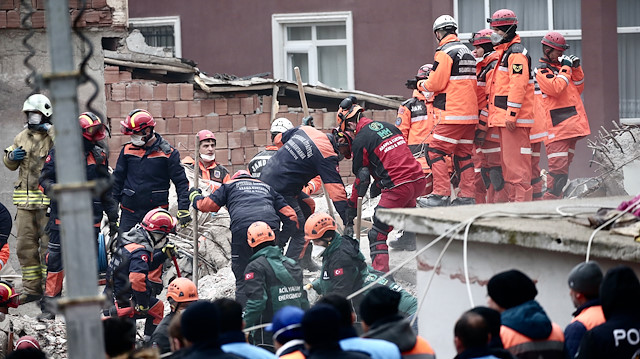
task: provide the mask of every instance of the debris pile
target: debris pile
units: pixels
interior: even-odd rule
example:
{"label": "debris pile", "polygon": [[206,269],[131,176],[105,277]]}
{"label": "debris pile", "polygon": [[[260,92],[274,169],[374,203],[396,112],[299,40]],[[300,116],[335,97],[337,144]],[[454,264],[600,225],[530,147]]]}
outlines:
{"label": "debris pile", "polygon": [[65,322],[60,319],[40,321],[33,317],[26,315],[21,316],[12,316],[12,321],[14,329],[14,341],[17,341],[18,338],[25,335],[30,335],[37,339],[40,344],[42,349],[48,354],[48,358],[53,359],[67,359],[66,334]]}

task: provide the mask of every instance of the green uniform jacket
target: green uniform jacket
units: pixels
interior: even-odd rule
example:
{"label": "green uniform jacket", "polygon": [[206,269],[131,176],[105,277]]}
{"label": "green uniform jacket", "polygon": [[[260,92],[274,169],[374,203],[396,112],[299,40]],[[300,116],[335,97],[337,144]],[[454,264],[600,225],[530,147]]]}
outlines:
{"label": "green uniform jacket", "polygon": [[[39,189],[38,182],[40,174],[49,151],[53,146],[53,140],[51,135],[53,127],[47,132],[25,129],[18,134],[14,140],[14,144],[5,149],[3,161],[6,167],[12,171],[14,171],[19,168],[19,176],[14,186],[13,203],[20,209],[32,210],[41,209],[45,209],[49,206],[50,202],[49,198]],[[26,151],[26,157],[21,161],[12,161],[8,159],[8,154],[20,146]]]}

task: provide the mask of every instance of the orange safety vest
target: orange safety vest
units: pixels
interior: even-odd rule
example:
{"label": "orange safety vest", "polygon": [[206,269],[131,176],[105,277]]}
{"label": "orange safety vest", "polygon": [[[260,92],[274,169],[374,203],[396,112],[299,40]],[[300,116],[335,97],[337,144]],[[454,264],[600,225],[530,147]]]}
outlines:
{"label": "orange safety vest", "polygon": [[596,305],[587,308],[581,311],[577,316],[573,318],[572,322],[578,321],[585,326],[586,330],[590,330],[596,326],[603,324],[606,320],[603,313],[602,306],[600,305]]}
{"label": "orange safety vest", "polygon": [[543,94],[535,77],[534,80],[534,124],[530,131],[530,142],[533,144],[541,142],[547,139],[548,134],[547,129],[547,125],[546,112],[544,103],[544,99],[548,96],[545,94]]}
{"label": "orange safety vest", "polygon": [[431,346],[425,339],[418,335],[416,338],[417,340],[415,346],[411,350],[407,351],[401,353],[403,358],[426,359],[435,359],[435,353]]}
{"label": "orange safety vest", "polygon": [[427,79],[418,82],[418,90],[434,92],[434,122],[444,124],[478,124],[478,107],[476,95],[477,80],[476,75],[476,62],[468,47],[460,42],[459,38],[454,34],[450,34],[442,39],[434,57],[433,70]]}
{"label": "orange safety vest", "polygon": [[407,100],[400,105],[397,114],[396,125],[402,133],[403,137],[407,140],[409,147],[414,155],[418,154],[422,149],[422,144],[428,144],[430,140],[429,136],[434,127],[433,114],[433,107],[432,102],[427,101],[425,95],[420,91],[414,89],[412,98]]}
{"label": "orange safety vest", "polygon": [[497,45],[495,49],[500,59],[495,70],[491,74],[491,79],[487,81],[489,96],[488,100],[489,127],[504,127],[507,120],[515,122],[517,127],[532,127],[534,123],[533,110],[533,101],[534,91],[533,78],[531,70],[531,61],[526,49],[520,42],[520,38],[517,34],[510,43]]}
{"label": "orange safety vest", "polygon": [[565,139],[587,136],[591,133],[587,116],[580,96],[584,88],[584,74],[581,67],[574,68],[551,63],[544,59],[540,59],[542,65],[536,69],[536,79],[543,94],[548,95],[544,100],[545,113],[548,136],[546,144]]}
{"label": "orange safety vest", "polygon": [[564,358],[564,335],[562,329],[556,324],[552,322],[552,331],[549,337],[543,340],[534,340],[504,325],[501,326],[500,335],[505,349],[517,357],[527,357],[531,353],[547,353],[550,355],[544,355],[544,359],[549,359],[556,358],[560,359]]}

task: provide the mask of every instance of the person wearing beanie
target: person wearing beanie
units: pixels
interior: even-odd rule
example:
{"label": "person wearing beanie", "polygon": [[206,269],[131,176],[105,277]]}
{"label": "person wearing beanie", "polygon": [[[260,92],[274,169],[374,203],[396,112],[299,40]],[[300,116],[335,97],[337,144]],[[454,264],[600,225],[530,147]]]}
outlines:
{"label": "person wearing beanie", "polygon": [[222,351],[218,342],[219,336],[219,327],[221,318],[220,311],[214,303],[205,300],[201,300],[190,305],[186,310],[182,312],[181,323],[182,333],[189,348],[183,358],[188,359],[236,359],[241,357]]}
{"label": "person wearing beanie", "polygon": [[469,310],[469,312],[478,314],[483,317],[489,329],[490,339],[488,344],[491,355],[495,356],[501,359],[513,359],[515,358],[509,351],[505,350],[500,335],[501,323],[500,314],[501,313],[494,309],[482,306],[478,306]]}
{"label": "person wearing beanie", "polygon": [[600,297],[602,308],[606,322],[586,332],[581,342],[575,358],[581,359],[602,358],[617,359],[636,358],[640,352],[640,343],[638,335],[638,328],[640,328],[640,310],[637,305],[640,301],[640,283],[634,271],[629,266],[618,266],[608,271],[605,275],[600,288]]}
{"label": "person wearing beanie", "polygon": [[330,305],[321,303],[316,305],[307,311],[303,317],[301,322],[304,340],[307,351],[306,359],[358,359],[371,358],[363,352],[347,351],[342,350],[339,343],[340,319],[340,313]]}
{"label": "person wearing beanie", "polygon": [[577,351],[583,336],[589,330],[605,322],[605,318],[600,303],[599,292],[603,277],[602,271],[597,263],[593,261],[579,263],[573,268],[569,274],[568,279],[569,293],[576,310],[573,314],[573,321],[564,329],[565,341],[565,349],[569,358],[573,358]]}
{"label": "person wearing beanie", "polygon": [[304,311],[298,307],[290,306],[285,306],[275,313],[271,323],[264,330],[273,333],[272,337],[276,356],[282,358],[305,358],[302,352],[305,348],[301,326],[301,322],[304,315]]}
{"label": "person wearing beanie", "polygon": [[353,326],[355,319],[355,314],[352,309],[351,303],[344,297],[334,294],[330,294],[319,299],[318,303],[328,304],[338,311],[340,315],[340,329],[339,333],[340,341],[340,347],[344,350],[360,351],[369,354],[372,359],[400,359],[401,355],[398,347],[394,344],[385,340],[358,337],[355,329]]}
{"label": "person wearing beanie", "polygon": [[462,315],[456,323],[454,329],[454,343],[458,355],[453,359],[470,359],[474,358],[483,359],[498,359],[498,357],[492,355],[489,346],[490,336],[491,338],[489,325],[483,316],[470,310]]}
{"label": "person wearing beanie", "polygon": [[245,334],[243,332],[244,326],[244,322],[242,318],[243,312],[242,306],[234,300],[227,298],[221,298],[212,302],[220,309],[220,329],[219,342],[223,351],[227,353],[231,353],[248,358],[255,359],[276,359],[275,355],[264,349],[247,343]]}
{"label": "person wearing beanie", "polygon": [[403,358],[410,358],[413,356],[423,358],[435,358],[435,354],[431,346],[426,340],[415,333],[410,324],[410,319],[402,317],[399,313],[398,308],[401,298],[401,294],[386,287],[380,286],[372,289],[366,294],[360,305],[360,313],[362,321],[362,325],[364,333],[362,337],[367,338],[382,339],[396,344],[401,353]]}
{"label": "person wearing beanie", "polygon": [[126,358],[131,351],[135,348],[135,337],[136,333],[135,322],[117,317],[110,317],[102,320],[106,358]]}
{"label": "person wearing beanie", "polygon": [[488,307],[501,312],[501,327],[500,334],[504,347],[518,358],[524,359],[529,358],[560,359],[564,358],[564,336],[561,328],[550,320],[544,310],[535,299],[538,293],[534,282],[525,274],[514,269],[494,275],[487,284],[488,296]]}

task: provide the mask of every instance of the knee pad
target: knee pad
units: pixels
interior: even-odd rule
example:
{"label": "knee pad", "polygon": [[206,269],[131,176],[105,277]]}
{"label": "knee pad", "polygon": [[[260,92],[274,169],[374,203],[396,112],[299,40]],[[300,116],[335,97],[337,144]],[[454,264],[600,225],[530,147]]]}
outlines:
{"label": "knee pad", "polygon": [[495,191],[499,191],[503,189],[504,187],[504,180],[501,167],[492,167],[490,168],[489,169],[489,175],[490,181],[493,186]]}
{"label": "knee pad", "polygon": [[469,169],[473,169],[474,165],[473,166],[473,162],[470,162],[465,165],[461,167],[460,166],[460,162],[469,161],[471,161],[471,155],[464,156],[460,156],[454,155],[453,158],[453,163],[455,171],[459,174]]}
{"label": "knee pad", "polygon": [[489,176],[490,170],[489,168],[482,167],[484,168],[481,168],[481,175],[483,183],[486,189],[488,189],[491,184],[490,175]]}
{"label": "knee pad", "polygon": [[548,189],[552,194],[556,196],[560,196],[562,195],[562,191],[564,187],[567,183],[568,181],[568,174],[563,174],[549,173],[553,178],[554,179],[553,186],[550,190]]}
{"label": "knee pad", "polygon": [[425,152],[425,158],[430,168],[431,168],[433,164],[439,161],[445,161],[445,156],[449,155],[443,151],[427,146],[426,145]]}

